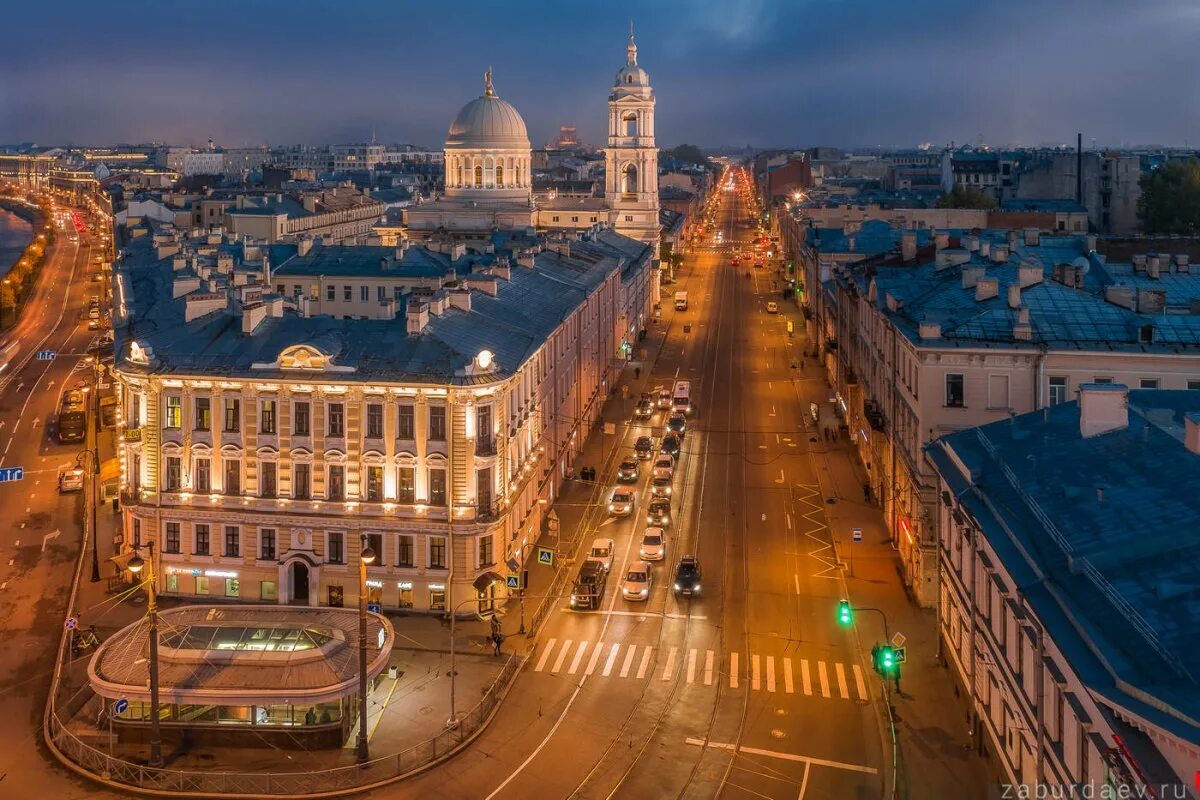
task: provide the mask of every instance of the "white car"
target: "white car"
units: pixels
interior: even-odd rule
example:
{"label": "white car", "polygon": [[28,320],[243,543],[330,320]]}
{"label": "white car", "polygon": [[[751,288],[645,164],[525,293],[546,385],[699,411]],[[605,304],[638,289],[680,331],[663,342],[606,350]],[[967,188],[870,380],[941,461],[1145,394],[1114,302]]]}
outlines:
{"label": "white car", "polygon": [[593,542],[586,560],[599,562],[603,567],[606,572],[610,571],[612,566],[614,550],[614,541],[610,538],[597,538]]}
{"label": "white car", "polygon": [[630,566],[622,586],[622,593],[625,600],[642,601],[648,600],[652,582],[652,576],[650,564],[645,561],[635,561]]}
{"label": "white car", "polygon": [[82,491],[83,487],[83,472],[80,468],[62,470],[59,474],[58,479],[58,492],[63,493]]}
{"label": "white car", "polygon": [[622,488],[618,488],[612,493],[608,507],[609,514],[620,517],[632,515],[636,507],[636,497],[632,490]]}
{"label": "white car", "polygon": [[647,527],[643,534],[643,539],[639,548],[639,554],[642,559],[648,561],[659,561],[665,557],[665,533],[661,527]]}
{"label": "white car", "polygon": [[671,455],[663,453],[658,456],[654,462],[651,475],[655,478],[672,478],[675,466],[675,460]]}
{"label": "white car", "polygon": [[766,309],[767,313],[772,314],[778,313],[778,305],[776,301],[768,301],[766,305]]}

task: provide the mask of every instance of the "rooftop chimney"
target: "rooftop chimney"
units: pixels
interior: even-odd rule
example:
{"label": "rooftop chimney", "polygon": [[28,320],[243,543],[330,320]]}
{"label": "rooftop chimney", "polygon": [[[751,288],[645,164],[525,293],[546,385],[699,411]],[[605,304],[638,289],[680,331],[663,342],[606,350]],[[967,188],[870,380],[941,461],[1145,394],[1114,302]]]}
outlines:
{"label": "rooftop chimney", "polygon": [[983,267],[971,266],[965,266],[962,270],[962,288],[967,289],[976,287],[980,279],[984,277],[985,271]]}
{"label": "rooftop chimney", "polygon": [[312,237],[306,236],[299,238],[297,245],[297,256],[302,257],[307,256],[311,250],[313,245]]}
{"label": "rooftop chimney", "polygon": [[1042,266],[1023,263],[1018,267],[1018,283],[1022,289],[1031,286],[1042,283],[1044,276],[1044,270]]}
{"label": "rooftop chimney", "polygon": [[940,250],[947,248],[949,245],[949,234],[941,232],[937,232],[934,236],[935,249]]}
{"label": "rooftop chimney", "polygon": [[976,290],[975,297],[976,301],[984,301],[998,296],[998,289],[999,283],[997,278],[980,278],[975,286]]}
{"label": "rooftop chimney", "polygon": [[1088,438],[1117,430],[1125,429],[1128,425],[1128,387],[1122,384],[1082,384],[1080,388],[1080,433],[1083,438]]}
{"label": "rooftop chimney", "polygon": [[1037,228],[1024,228],[1024,241],[1027,246],[1038,246],[1040,243],[1040,230]]}
{"label": "rooftop chimney", "polygon": [[1194,454],[1200,454],[1200,412],[1189,412],[1185,414],[1185,444],[1188,450]]}
{"label": "rooftop chimney", "polygon": [[1008,287],[1008,303],[1010,308],[1015,309],[1019,308],[1021,304],[1021,288],[1019,284],[1010,284]]}
{"label": "rooftop chimney", "polygon": [[903,262],[909,262],[915,260],[917,251],[917,237],[915,231],[904,231],[901,236],[901,253]]}
{"label": "rooftop chimney", "polygon": [[919,337],[923,339],[936,339],[940,338],[941,332],[941,325],[937,322],[921,322],[919,326]]}

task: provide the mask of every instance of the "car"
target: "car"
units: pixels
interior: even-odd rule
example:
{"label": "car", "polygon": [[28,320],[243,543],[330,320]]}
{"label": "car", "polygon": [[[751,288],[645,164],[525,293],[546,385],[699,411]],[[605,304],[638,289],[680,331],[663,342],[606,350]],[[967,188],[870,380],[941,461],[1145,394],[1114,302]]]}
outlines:
{"label": "car", "polygon": [[660,452],[668,454],[674,457],[678,457],[680,450],[680,445],[679,438],[673,434],[669,434],[664,436],[660,445]]}
{"label": "car", "polygon": [[655,410],[655,403],[652,397],[647,393],[643,393],[643,396],[639,400],[635,408],[634,413],[635,418],[644,420],[652,417]]}
{"label": "car", "polygon": [[617,478],[618,482],[627,483],[636,483],[640,476],[640,466],[635,456],[627,456],[620,464],[617,473]]}
{"label": "car", "polygon": [[675,413],[668,419],[667,428],[669,432],[683,439],[686,432],[686,418],[684,414],[680,413]]}
{"label": "car", "polygon": [[631,563],[622,586],[622,595],[626,600],[641,601],[648,600],[652,583],[652,576],[651,567],[648,562],[640,560]]}
{"label": "car", "polygon": [[701,569],[698,559],[693,555],[684,555],[678,563],[675,572],[673,588],[677,595],[692,596],[699,595],[701,588]]}
{"label": "car", "polygon": [[643,560],[652,561],[662,560],[665,555],[665,531],[659,527],[647,527],[644,531],[641,544],[639,548],[639,555]]}
{"label": "car", "polygon": [[89,319],[93,319],[98,320],[101,315],[98,305],[96,305],[89,308],[89,314],[88,312]]}
{"label": "car", "polygon": [[635,443],[635,453],[639,459],[647,460],[653,456],[655,446],[653,437],[649,436],[640,436]]}
{"label": "car", "polygon": [[652,473],[654,478],[661,477],[672,478],[675,467],[675,460],[671,455],[663,453],[659,455],[655,460],[652,469]]}
{"label": "car", "polygon": [[631,490],[619,488],[612,493],[608,507],[609,513],[615,516],[628,516],[633,513],[636,507],[636,496]]}
{"label": "car", "polygon": [[772,314],[778,313],[778,305],[776,301],[768,301],[766,304],[766,309],[767,313]]}
{"label": "car", "polygon": [[72,469],[65,469],[61,471],[58,476],[58,491],[61,493],[66,493],[82,491],[83,487],[83,470],[78,468]]}
{"label": "car", "polygon": [[587,560],[599,562],[603,566],[606,571],[610,571],[612,566],[614,551],[614,541],[610,538],[598,538],[594,539],[586,559]]}
{"label": "car", "polygon": [[88,330],[99,330],[101,326],[101,321],[97,318],[91,318],[88,322]]}
{"label": "car", "polygon": [[657,408],[661,410],[665,410],[670,408],[672,399],[671,390],[665,387],[658,387],[655,392],[657,396],[656,403]]}
{"label": "car", "polygon": [[584,561],[576,578],[573,583],[570,598],[570,608],[577,610],[596,610],[600,608],[604,594],[607,580],[608,572],[601,563],[589,559]]}
{"label": "car", "polygon": [[651,499],[647,507],[647,512],[646,521],[648,526],[665,526],[671,524],[671,504],[669,499],[661,497],[656,497]]}
{"label": "car", "polygon": [[651,480],[650,485],[651,496],[655,498],[663,497],[668,498],[672,496],[672,477],[655,475]]}

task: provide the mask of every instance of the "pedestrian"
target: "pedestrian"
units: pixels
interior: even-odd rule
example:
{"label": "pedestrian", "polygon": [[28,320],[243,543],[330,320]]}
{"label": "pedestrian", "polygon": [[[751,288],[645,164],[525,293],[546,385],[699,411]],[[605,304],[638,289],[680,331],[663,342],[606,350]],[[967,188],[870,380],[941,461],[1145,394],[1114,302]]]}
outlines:
{"label": "pedestrian", "polygon": [[635,368],[635,380],[640,378],[640,366],[636,367]]}
{"label": "pedestrian", "polygon": [[863,487],[864,502],[870,503],[871,499],[871,486],[869,482],[864,482]]}
{"label": "pedestrian", "polygon": [[494,648],[494,655],[498,656],[502,654],[501,649],[501,645],[504,637],[498,632],[494,632],[491,637]]}

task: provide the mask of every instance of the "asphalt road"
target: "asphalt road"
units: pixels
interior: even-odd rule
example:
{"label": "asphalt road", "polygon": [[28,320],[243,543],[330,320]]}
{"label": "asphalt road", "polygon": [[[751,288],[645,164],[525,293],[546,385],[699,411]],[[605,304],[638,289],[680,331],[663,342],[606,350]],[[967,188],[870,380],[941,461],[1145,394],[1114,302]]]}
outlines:
{"label": "asphalt road", "polygon": [[[654,565],[654,582],[647,602],[622,600],[619,582],[638,553],[649,495],[647,466],[637,485],[639,508],[630,518],[612,518],[598,508],[582,538],[605,537],[615,540],[614,565],[601,612],[554,611],[538,636],[538,648],[490,727],[458,758],[377,797],[478,798],[878,798],[888,778],[877,705],[882,692],[849,632],[838,627],[833,617],[844,579],[833,564],[827,533],[817,533],[826,511],[816,480],[817,461],[793,380],[792,360],[801,345],[786,334],[787,313],[767,314],[766,301],[781,297],[773,270],[730,266],[733,246],[749,247],[748,211],[737,192],[720,192],[716,223],[724,239],[697,250],[679,283],[663,291],[668,335],[652,373],[652,384],[688,379],[696,405],[675,477],[673,511],[665,559]],[[621,443],[601,471],[602,501],[615,485],[615,465],[642,433],[657,432],[665,421],[660,411],[647,428],[626,418]],[[685,553],[698,554],[704,571],[700,596],[676,598],[671,587],[675,562]],[[677,288],[689,291],[689,310],[671,311],[670,295]]]}

